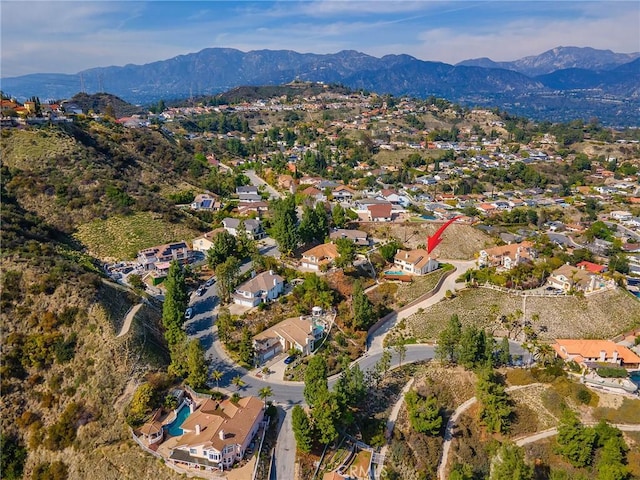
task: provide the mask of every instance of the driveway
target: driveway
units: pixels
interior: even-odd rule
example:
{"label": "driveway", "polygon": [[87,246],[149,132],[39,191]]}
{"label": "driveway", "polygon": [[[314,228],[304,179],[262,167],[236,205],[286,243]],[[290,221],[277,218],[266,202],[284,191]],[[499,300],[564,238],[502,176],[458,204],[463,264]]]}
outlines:
{"label": "driveway", "polygon": [[263,187],[265,191],[267,191],[272,199],[278,199],[284,197],[279,192],[258,176],[254,170],[248,170],[243,173],[249,178],[252,185],[259,187]]}

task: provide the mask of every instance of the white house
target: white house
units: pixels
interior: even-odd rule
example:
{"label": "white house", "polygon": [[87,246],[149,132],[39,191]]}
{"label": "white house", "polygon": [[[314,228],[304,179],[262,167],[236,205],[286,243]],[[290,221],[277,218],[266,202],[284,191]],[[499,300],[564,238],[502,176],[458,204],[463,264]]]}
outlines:
{"label": "white house", "polygon": [[400,268],[404,271],[416,275],[423,275],[431,272],[435,270],[439,267],[439,262],[436,260],[431,258],[428,252],[424,249],[416,249],[411,251],[399,250],[394,257],[394,265]]}
{"label": "white house", "polygon": [[315,342],[321,338],[325,329],[326,325],[323,317],[315,315],[313,316],[305,316],[295,317],[284,320],[253,337],[253,343],[256,361],[261,363],[282,352],[286,352],[292,349],[299,351],[303,355],[308,355],[315,349]]}
{"label": "white house", "polygon": [[284,279],[270,270],[257,275],[249,280],[238,286],[233,297],[234,303],[249,307],[255,307],[261,303],[276,299],[284,290]]}
{"label": "white house", "polygon": [[250,238],[257,239],[263,238],[266,234],[263,229],[262,222],[258,219],[252,219],[240,220],[235,218],[227,217],[222,222],[225,230],[233,236],[237,236],[240,231],[243,227],[246,233]]}
{"label": "white house", "polygon": [[625,211],[612,211],[609,215],[610,218],[615,220],[622,221],[626,221],[630,220],[633,216],[631,212]]}

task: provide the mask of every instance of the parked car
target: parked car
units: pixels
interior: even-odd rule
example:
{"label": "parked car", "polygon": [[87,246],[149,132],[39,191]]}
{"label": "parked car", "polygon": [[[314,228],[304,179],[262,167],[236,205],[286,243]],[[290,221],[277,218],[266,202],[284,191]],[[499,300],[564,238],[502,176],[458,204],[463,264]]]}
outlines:
{"label": "parked car", "polygon": [[186,320],[190,320],[192,318],[193,314],[193,309],[191,308],[187,308],[187,310],[185,312],[185,318]]}
{"label": "parked car", "polygon": [[205,286],[208,287],[212,286],[215,282],[215,278],[211,277],[205,284]]}
{"label": "parked car", "polygon": [[284,363],[287,365],[291,364],[296,358],[296,355],[292,355],[285,358]]}
{"label": "parked car", "polygon": [[196,292],[197,296],[201,296],[205,293],[206,289],[204,286],[202,286],[198,288]]}

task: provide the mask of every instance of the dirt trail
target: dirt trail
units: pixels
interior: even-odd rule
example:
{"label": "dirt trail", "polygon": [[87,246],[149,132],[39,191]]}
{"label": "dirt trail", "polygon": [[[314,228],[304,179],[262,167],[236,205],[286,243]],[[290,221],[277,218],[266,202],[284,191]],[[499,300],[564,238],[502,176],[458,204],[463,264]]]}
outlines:
{"label": "dirt trail", "polygon": [[131,325],[132,321],[136,314],[143,305],[143,302],[132,307],[127,314],[123,325],[120,331],[116,337],[117,338],[121,337],[125,335],[129,332]]}

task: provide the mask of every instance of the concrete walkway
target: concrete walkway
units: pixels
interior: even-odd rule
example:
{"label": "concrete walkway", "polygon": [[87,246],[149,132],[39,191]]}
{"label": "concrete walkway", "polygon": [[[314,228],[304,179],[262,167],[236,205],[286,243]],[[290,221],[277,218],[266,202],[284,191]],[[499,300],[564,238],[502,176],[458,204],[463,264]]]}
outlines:
{"label": "concrete walkway", "polygon": [[139,303],[131,308],[128,312],[125,318],[124,323],[120,331],[116,337],[117,338],[121,337],[125,335],[129,332],[133,319],[137,313],[143,305],[143,303]]}
{"label": "concrete walkway", "polygon": [[[388,446],[392,438],[394,427],[401,408],[406,394],[412,386],[415,378],[411,378],[403,388],[398,399],[392,408],[392,409],[386,423],[386,429],[385,436],[387,443],[381,448],[380,455],[384,458],[388,449]],[[381,466],[377,467],[381,469]]]}
{"label": "concrete walkway", "polygon": [[[446,467],[453,437],[453,428],[458,418],[474,404],[478,401],[476,397],[472,397],[459,406],[454,412],[447,423],[445,430],[442,456],[439,463],[437,471],[439,480],[446,480]],[[533,383],[531,384],[514,386],[506,388],[505,391],[508,392],[514,391],[541,385],[541,383]]]}
{"label": "concrete walkway", "polygon": [[[556,427],[542,431],[537,432],[528,436],[520,438],[515,441],[516,445],[521,446],[528,444],[556,435],[558,431],[557,427]],[[611,424],[611,426],[615,427],[622,431],[635,432],[640,431],[640,424]],[[589,426],[596,425],[596,423],[586,423],[585,425]]]}

